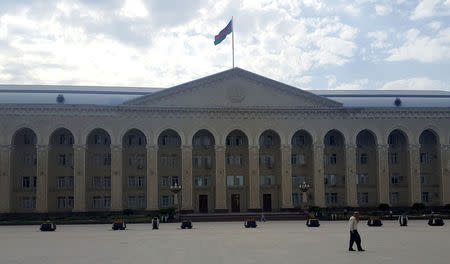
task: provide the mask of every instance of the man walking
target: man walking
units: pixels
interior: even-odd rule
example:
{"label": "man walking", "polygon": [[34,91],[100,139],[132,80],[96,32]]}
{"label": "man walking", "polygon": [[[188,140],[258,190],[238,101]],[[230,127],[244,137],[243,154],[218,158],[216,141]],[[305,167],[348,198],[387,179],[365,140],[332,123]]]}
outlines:
{"label": "man walking", "polygon": [[351,216],[348,223],[350,232],[350,238],[349,251],[355,251],[353,248],[353,243],[356,242],[357,247],[358,251],[365,251],[361,246],[361,239],[359,234],[357,230],[357,226],[359,221],[359,214],[358,212],[354,212],[353,216]]}

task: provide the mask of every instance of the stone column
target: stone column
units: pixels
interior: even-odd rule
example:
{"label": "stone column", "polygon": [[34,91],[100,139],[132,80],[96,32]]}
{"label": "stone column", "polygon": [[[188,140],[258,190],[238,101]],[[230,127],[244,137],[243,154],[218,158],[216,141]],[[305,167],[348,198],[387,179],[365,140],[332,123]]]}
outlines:
{"label": "stone column", "polygon": [[181,193],[182,199],[181,210],[185,212],[193,212],[192,197],[193,193],[192,188],[193,183],[192,174],[192,145],[186,145],[182,147],[182,183],[181,181],[182,189]]}
{"label": "stone column", "polygon": [[315,143],[313,146],[314,174],[313,172],[314,185],[313,183],[314,191],[314,205],[317,206],[321,207],[325,207],[325,203],[324,199],[325,197],[324,174],[324,166],[323,159],[324,145]]}
{"label": "stone column", "polygon": [[440,173],[439,178],[440,192],[440,196],[441,202],[440,203],[442,206],[448,204],[450,204],[450,181],[449,177],[450,165],[450,145],[441,145],[440,148],[440,160],[441,168],[439,171]]}
{"label": "stone column", "polygon": [[260,193],[259,170],[259,146],[249,146],[249,152],[248,150],[249,160],[249,181],[248,185],[249,191],[249,202],[248,211],[261,211],[260,197]]}
{"label": "stone column", "polygon": [[36,173],[37,173],[36,202],[36,212],[43,213],[48,212],[48,194],[49,190],[48,183],[48,163],[49,145],[36,145],[37,151],[37,168]]}
{"label": "stone column", "polygon": [[11,181],[11,159],[12,147],[9,145],[0,145],[0,213],[9,213],[11,210],[11,188],[12,190]]}
{"label": "stone column", "polygon": [[358,207],[357,198],[357,192],[356,169],[356,146],[354,145],[346,145],[345,151],[346,167],[346,181],[345,185],[346,191],[346,205],[352,207]]}
{"label": "stone column", "polygon": [[215,206],[215,212],[228,212],[227,207],[226,184],[226,180],[225,157],[225,146],[220,146],[216,145],[215,148],[216,173],[215,176],[216,189]]}
{"label": "stone column", "polygon": [[74,151],[74,205],[73,212],[87,212],[86,189],[86,145],[73,145]]}
{"label": "stone column", "polygon": [[291,145],[282,145],[281,148],[281,197],[281,210],[288,210],[293,208],[292,199],[292,174],[291,151]]}
{"label": "stone column", "polygon": [[409,176],[409,195],[410,195],[409,199],[410,205],[421,202],[421,193],[420,170],[420,145],[414,144],[410,144],[408,147],[408,154],[409,160],[408,164]]}
{"label": "stone column", "polygon": [[147,145],[147,173],[146,180],[147,192],[146,196],[147,202],[147,206],[146,210],[151,211],[157,211],[159,207],[158,204],[158,172],[158,146],[154,145]]}
{"label": "stone column", "polygon": [[123,151],[122,145],[111,145],[111,211],[123,211],[123,170],[122,153],[122,149]]}
{"label": "stone column", "polygon": [[377,170],[378,174],[377,179],[377,193],[378,197],[377,199],[379,204],[390,204],[389,195],[389,187],[390,185],[389,176],[388,155],[389,145],[377,145]]}

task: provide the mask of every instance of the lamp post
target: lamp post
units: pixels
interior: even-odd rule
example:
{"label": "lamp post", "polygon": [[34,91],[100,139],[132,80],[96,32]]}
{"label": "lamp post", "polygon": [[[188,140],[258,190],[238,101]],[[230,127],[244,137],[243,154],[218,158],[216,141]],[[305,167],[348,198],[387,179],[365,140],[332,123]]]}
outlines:
{"label": "lamp post", "polygon": [[182,188],[180,184],[179,186],[177,182],[175,182],[171,187],[170,185],[170,190],[174,195],[174,203],[176,203],[176,207],[178,210],[179,215],[178,216],[178,221],[181,221],[181,211],[180,202],[178,200],[178,194],[181,190]]}
{"label": "lamp post", "polygon": [[309,184],[305,183],[305,180],[303,183],[298,186],[298,187],[302,193],[302,195],[303,207],[306,208],[307,204],[307,194],[308,190],[312,187]]}

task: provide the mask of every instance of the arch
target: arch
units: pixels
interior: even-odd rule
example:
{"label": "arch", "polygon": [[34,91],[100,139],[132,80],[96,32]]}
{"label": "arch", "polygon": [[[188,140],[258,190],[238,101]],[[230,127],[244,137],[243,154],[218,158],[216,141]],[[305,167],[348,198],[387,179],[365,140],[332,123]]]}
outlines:
{"label": "arch", "polygon": [[409,138],[407,133],[404,131],[400,129],[395,129],[390,132],[392,133],[389,133],[387,137],[387,142],[385,142],[389,145],[390,145],[389,142],[389,138],[394,132],[398,132],[399,133],[405,138],[406,144],[407,146],[409,143],[410,138]]}
{"label": "arch", "polygon": [[410,130],[406,127],[401,125],[396,125],[398,126],[394,126],[387,130],[386,129],[386,133],[383,136],[383,144],[388,144],[389,135],[396,130],[398,130],[403,133],[407,140],[408,143],[412,137],[412,134]]}
{"label": "arch", "polygon": [[83,141],[87,146],[89,137],[92,133],[92,132],[98,129],[100,129],[106,132],[108,135],[110,139],[111,144],[113,144],[113,138],[112,136],[113,134],[110,128],[100,127],[93,126],[89,126],[89,128],[84,128],[82,131],[82,135]]}
{"label": "arch", "polygon": [[[268,130],[265,130],[259,135],[258,140],[258,146],[260,146],[260,138],[266,133],[270,133],[270,132],[274,133],[278,138],[280,148],[282,144],[282,142],[283,142],[281,137],[275,130],[271,129],[266,129]],[[275,140],[274,144],[276,142]]]}
{"label": "arch", "polygon": [[287,142],[283,139],[285,139],[279,131],[270,127],[266,127],[266,128],[259,129],[256,134],[256,137],[254,138],[254,142],[253,142],[255,146],[259,146],[260,145],[259,142],[260,138],[265,132],[270,131],[274,132],[277,135],[280,142],[280,146],[281,146],[283,142]]}
{"label": "arch", "polygon": [[127,134],[135,131],[139,134],[143,134],[141,135],[144,136],[144,140],[145,140],[144,144],[141,146],[145,146],[144,147],[148,144],[148,140],[147,137],[143,131],[137,128],[129,128],[123,135],[122,133],[120,137],[121,139],[121,143],[123,147],[128,146],[128,144],[125,144],[125,142]]}
{"label": "arch", "polygon": [[15,140],[16,142],[16,137],[19,133],[24,131],[27,132],[32,132],[33,136],[34,134],[35,140],[34,145],[37,145],[38,141],[38,138],[36,132],[32,129],[28,127],[22,127],[15,131],[15,132],[12,136],[11,141],[11,145],[16,145]]}
{"label": "arch", "polygon": [[213,146],[214,145],[219,145],[217,144],[220,138],[217,133],[212,129],[205,127],[207,126],[203,126],[198,129],[195,129],[197,130],[191,132],[191,133],[188,137],[190,140],[186,142],[190,142],[193,146],[193,141],[196,134],[202,131],[206,131],[213,136],[212,137],[212,138],[214,142]]}
{"label": "arch", "polygon": [[367,133],[371,135],[373,137],[375,146],[378,144],[377,136],[376,135],[372,130],[368,129],[364,129],[360,130],[356,135],[355,140],[355,142],[358,147],[358,137],[362,135],[364,134],[362,133]]}
{"label": "arch", "polygon": [[343,146],[344,148],[347,141],[345,137],[344,132],[343,134],[340,130],[336,129],[332,129],[330,130],[326,133],[325,134],[323,137],[323,139],[322,143],[325,145],[327,145],[325,141],[326,141],[326,137],[330,134],[332,133],[336,133],[340,136],[341,136],[343,140],[342,144],[342,148]]}
{"label": "arch", "polygon": [[229,135],[231,133],[237,130],[240,131],[246,136],[248,144],[253,141],[250,136],[251,136],[251,133],[247,130],[249,129],[239,126],[233,126],[224,130],[220,143],[222,145],[226,145],[226,139]]}
{"label": "arch", "polygon": [[14,143],[14,139],[16,134],[20,131],[24,129],[27,129],[32,130],[36,137],[36,144],[39,142],[40,134],[36,127],[31,126],[28,124],[22,124],[17,126],[12,130],[11,130],[9,134],[11,135],[10,142],[11,145],[15,144]]}
{"label": "arch", "polygon": [[137,130],[141,132],[145,137],[148,146],[152,141],[152,132],[143,126],[139,124],[134,124],[134,125],[122,128],[120,130],[118,135],[119,135],[118,139],[122,142],[125,135],[132,130],[136,129]]}
{"label": "arch", "polygon": [[440,135],[439,131],[440,130],[433,126],[427,126],[425,127],[419,131],[418,136],[418,141],[420,145],[420,138],[424,132],[428,131],[434,135],[436,139],[436,144],[441,144],[441,142],[445,142]]}
{"label": "arch", "polygon": [[65,130],[68,131],[73,138],[73,146],[75,143],[75,137],[71,130],[68,129],[64,127],[59,127],[55,129],[50,133],[48,140],[49,140],[48,142],[50,146],[52,144],[52,140],[53,136],[55,136],[56,133],[61,130]]}
{"label": "arch", "polygon": [[109,138],[109,144],[107,145],[111,145],[112,144],[112,140],[111,136],[108,132],[108,131],[102,128],[96,128],[92,130],[91,130],[87,136],[86,139],[86,145],[89,145],[89,139],[93,132],[94,133],[96,131],[101,131],[105,133]]}
{"label": "arch", "polygon": [[419,136],[419,144],[422,145],[423,145],[422,142],[423,141],[422,138],[424,135],[425,137],[427,133],[429,133],[433,136],[435,140],[434,145],[438,145],[440,141],[439,140],[439,136],[434,130],[430,129],[426,129],[422,131]]}
{"label": "arch", "polygon": [[293,146],[294,146],[294,142],[293,142],[295,135],[303,133],[307,135],[305,136],[308,136],[311,142],[311,147],[314,143],[314,139],[312,135],[306,130],[304,129],[299,129],[301,130],[297,130],[294,134],[291,135],[293,136],[290,136],[290,145]]}
{"label": "arch", "polygon": [[236,132],[237,133],[242,133],[245,137],[247,145],[247,147],[249,143],[249,139],[246,133],[243,131],[239,129],[235,129],[231,131],[230,130],[228,134],[226,134],[225,139],[225,146],[228,146],[226,140],[227,142],[228,135],[229,137],[232,133]]}
{"label": "arch", "polygon": [[289,130],[287,134],[287,138],[291,141],[289,143],[291,144],[293,138],[295,134],[301,131],[303,131],[307,133],[311,138],[312,139],[312,143],[316,142],[317,138],[317,136],[316,131],[311,128],[308,129],[308,130],[303,127],[297,127],[299,128]]}
{"label": "arch", "polygon": [[160,144],[160,139],[163,134],[167,131],[168,132],[172,132],[177,135],[180,140],[180,142],[179,146],[176,147],[181,147],[183,146],[183,142],[182,138],[179,133],[175,130],[169,128],[164,130],[158,135],[157,140],[157,144],[158,146],[162,144]]}
{"label": "arch", "polygon": [[159,129],[155,132],[155,136],[151,139],[155,140],[151,144],[157,146],[159,143],[159,139],[162,133],[166,131],[167,130],[171,130],[177,133],[180,138],[181,142],[181,146],[186,145],[185,135],[184,134],[180,129],[170,126],[166,126]]}

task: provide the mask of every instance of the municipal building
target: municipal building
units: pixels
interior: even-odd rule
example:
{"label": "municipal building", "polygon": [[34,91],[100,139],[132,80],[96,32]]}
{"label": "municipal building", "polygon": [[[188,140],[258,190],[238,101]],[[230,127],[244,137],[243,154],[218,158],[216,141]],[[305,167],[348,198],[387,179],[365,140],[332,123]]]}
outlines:
{"label": "municipal building", "polygon": [[[118,211],[129,209],[140,211],[154,211],[173,206],[176,201],[169,187],[176,183],[181,185],[179,199],[182,211],[198,213],[293,210],[306,205],[325,207],[375,207],[383,202],[397,208],[417,203],[434,206],[450,204],[450,91],[394,91],[376,90],[352,91],[302,90],[239,68],[232,69],[166,89],[154,88],[74,86],[0,85],[0,213],[35,213]],[[303,195],[298,186],[304,182],[312,187]]]}

